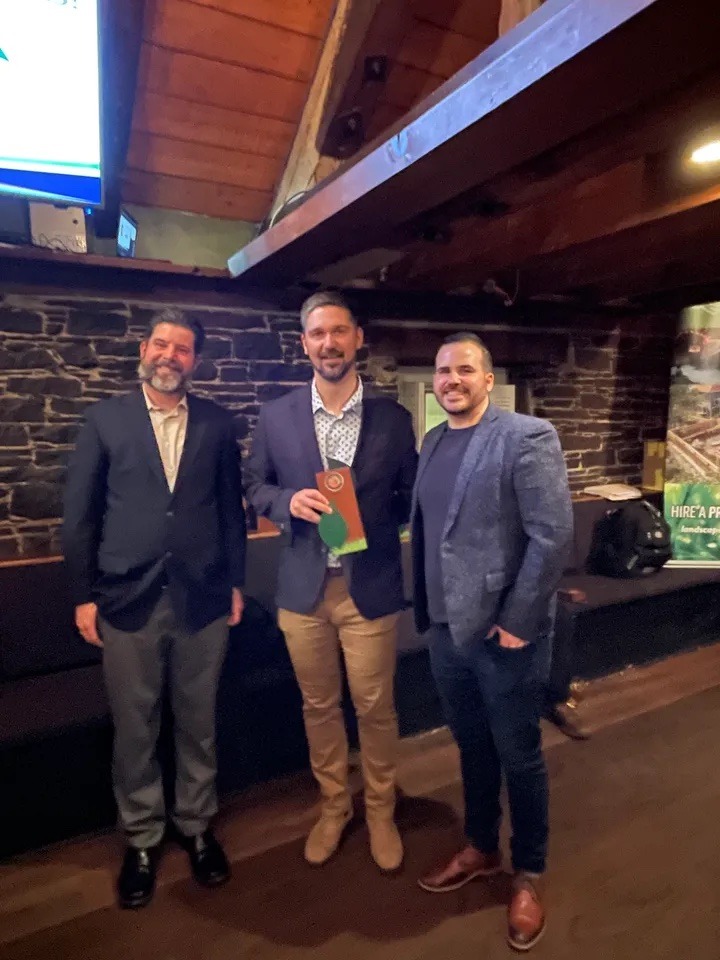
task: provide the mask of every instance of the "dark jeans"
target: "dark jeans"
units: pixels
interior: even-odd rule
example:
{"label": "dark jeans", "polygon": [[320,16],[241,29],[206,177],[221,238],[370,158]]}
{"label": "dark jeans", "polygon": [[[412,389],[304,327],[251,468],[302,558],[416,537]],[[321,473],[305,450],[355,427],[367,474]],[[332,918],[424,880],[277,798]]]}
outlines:
{"label": "dark jeans", "polygon": [[505,777],[512,825],[511,853],[513,869],[541,873],[545,870],[548,833],[548,778],[541,747],[540,714],[543,695],[543,683],[537,662],[537,646],[533,644],[519,650],[503,649],[493,640],[479,640],[467,649],[459,650],[454,645],[447,625],[432,625],[429,646],[432,669],[448,724],[460,750],[465,806],[465,830],[469,841],[481,851],[489,853],[498,850],[501,815],[500,799],[501,777]]}

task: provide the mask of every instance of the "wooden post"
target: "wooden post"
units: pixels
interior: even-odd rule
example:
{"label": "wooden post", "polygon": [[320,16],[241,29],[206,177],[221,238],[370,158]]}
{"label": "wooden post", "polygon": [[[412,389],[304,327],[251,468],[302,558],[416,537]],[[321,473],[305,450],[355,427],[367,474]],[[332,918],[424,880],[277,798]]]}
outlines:
{"label": "wooden post", "polygon": [[502,0],[499,21],[498,35],[502,36],[521,22],[528,16],[540,7],[544,0]]}
{"label": "wooden post", "polygon": [[331,94],[335,72],[334,66],[347,25],[350,10],[354,0],[338,0],[298,129],[293,142],[287,163],[273,202],[270,219],[276,214],[291,197],[308,189],[335,170],[340,162],[327,158],[322,158],[316,146],[316,138],[325,114],[327,102]]}

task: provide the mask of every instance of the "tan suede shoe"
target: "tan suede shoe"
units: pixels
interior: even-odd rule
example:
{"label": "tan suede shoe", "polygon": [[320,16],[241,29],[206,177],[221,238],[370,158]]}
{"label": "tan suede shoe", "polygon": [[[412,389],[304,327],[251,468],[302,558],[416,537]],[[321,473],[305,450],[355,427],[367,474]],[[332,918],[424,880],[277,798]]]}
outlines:
{"label": "tan suede shoe", "polygon": [[472,845],[468,845],[450,859],[428,873],[418,880],[418,885],[427,892],[438,893],[450,892],[458,889],[477,877],[488,877],[498,874],[502,868],[501,855],[497,852],[488,854],[480,851]]}
{"label": "tan suede shoe", "polygon": [[540,897],[540,877],[519,872],[514,876],[511,902],[508,909],[508,931],[507,942],[513,949],[523,952],[528,951],[537,944],[545,932],[546,920]]}
{"label": "tan suede shoe", "polygon": [[346,827],[352,818],[353,814],[352,810],[348,810],[344,814],[330,815],[323,813],[308,835],[305,846],[304,855],[307,862],[315,866],[320,866],[327,862],[336,851]]}
{"label": "tan suede shoe", "polygon": [[385,872],[391,872],[399,869],[403,861],[404,853],[402,841],[395,822],[389,818],[368,818],[367,823],[369,834],[371,854],[378,867]]}

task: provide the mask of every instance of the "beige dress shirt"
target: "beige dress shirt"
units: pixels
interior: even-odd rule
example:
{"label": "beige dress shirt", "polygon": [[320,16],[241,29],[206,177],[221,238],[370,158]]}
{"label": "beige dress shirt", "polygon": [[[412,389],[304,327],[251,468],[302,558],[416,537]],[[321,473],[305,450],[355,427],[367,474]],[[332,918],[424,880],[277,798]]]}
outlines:
{"label": "beige dress shirt", "polygon": [[187,397],[183,396],[175,408],[168,411],[162,410],[153,404],[143,383],[143,391],[169,489],[172,493],[176,482],[178,470],[186,437],[188,418],[188,410]]}

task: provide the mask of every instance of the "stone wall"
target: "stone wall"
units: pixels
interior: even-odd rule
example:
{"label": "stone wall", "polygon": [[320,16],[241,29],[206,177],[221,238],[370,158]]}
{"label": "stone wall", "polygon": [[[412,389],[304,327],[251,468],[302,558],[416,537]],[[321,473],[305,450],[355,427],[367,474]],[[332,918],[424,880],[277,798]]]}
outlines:
{"label": "stone wall", "polygon": [[[87,406],[106,396],[126,391],[135,381],[138,347],[149,316],[158,308],[152,304],[51,297],[7,296],[0,303],[0,558],[58,552],[58,529],[65,469],[79,423]],[[234,412],[239,440],[246,444],[261,403],[309,380],[310,369],[301,352],[297,316],[191,307],[205,325],[208,336],[202,359],[195,376],[195,392],[217,401]]]}
{"label": "stone wall", "polygon": [[[62,490],[69,453],[85,408],[103,397],[127,390],[135,381],[138,342],[156,305],[149,302],[7,294],[0,293],[0,558],[57,553]],[[522,387],[534,412],[551,420],[559,430],[574,491],[603,479],[639,483],[644,439],[664,438],[672,341],[670,335],[628,335],[609,331],[600,334],[568,333],[568,362],[562,365],[522,367],[523,336],[517,338],[518,364],[511,367],[512,379]],[[234,411],[240,443],[247,445],[260,405],[310,378],[310,369],[302,353],[296,314],[197,307],[187,307],[202,318],[209,336],[193,389]],[[371,346],[369,357],[363,357],[364,371],[386,390],[393,392],[394,358],[374,354]]]}
{"label": "stone wall", "polygon": [[671,324],[658,320],[658,333],[633,335],[618,331],[590,334],[579,332],[569,334],[568,360],[560,366],[524,368],[512,373],[510,378],[520,385],[527,386],[533,399],[532,412],[551,421],[557,428],[565,455],[571,489],[578,492],[590,484],[616,481],[640,486],[645,441],[665,439],[668,409],[670,372],[672,361],[673,341]]}

